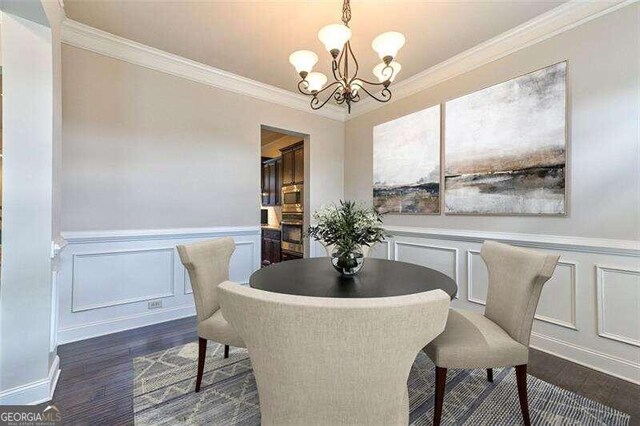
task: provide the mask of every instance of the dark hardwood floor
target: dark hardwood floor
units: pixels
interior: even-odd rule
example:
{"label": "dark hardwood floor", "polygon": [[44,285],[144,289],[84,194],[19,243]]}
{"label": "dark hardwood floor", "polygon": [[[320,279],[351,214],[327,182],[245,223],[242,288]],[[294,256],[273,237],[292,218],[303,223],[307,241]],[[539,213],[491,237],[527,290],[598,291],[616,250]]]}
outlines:
{"label": "dark hardwood floor", "polygon": [[[143,354],[151,353],[197,340],[195,317],[191,317],[60,346],[58,350],[62,370],[53,401],[61,411],[64,424],[109,425],[133,424],[132,384],[133,380],[132,359]],[[604,374],[536,350],[532,350],[528,370],[529,374],[630,414],[632,425],[640,425],[640,386]]]}

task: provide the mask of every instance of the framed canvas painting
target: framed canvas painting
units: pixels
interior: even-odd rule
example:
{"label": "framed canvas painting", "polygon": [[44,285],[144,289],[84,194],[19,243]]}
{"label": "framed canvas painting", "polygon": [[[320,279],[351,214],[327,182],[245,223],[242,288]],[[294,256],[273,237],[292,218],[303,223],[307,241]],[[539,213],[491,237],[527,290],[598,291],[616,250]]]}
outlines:
{"label": "framed canvas painting", "polygon": [[440,210],[440,104],[376,126],[373,130],[373,201],[375,209],[380,213],[401,214],[438,214]]}
{"label": "framed canvas painting", "polygon": [[445,108],[445,136],[444,140],[445,176],[444,204],[446,214],[527,215],[564,215],[566,211],[566,85],[567,63],[562,62],[447,102]]}

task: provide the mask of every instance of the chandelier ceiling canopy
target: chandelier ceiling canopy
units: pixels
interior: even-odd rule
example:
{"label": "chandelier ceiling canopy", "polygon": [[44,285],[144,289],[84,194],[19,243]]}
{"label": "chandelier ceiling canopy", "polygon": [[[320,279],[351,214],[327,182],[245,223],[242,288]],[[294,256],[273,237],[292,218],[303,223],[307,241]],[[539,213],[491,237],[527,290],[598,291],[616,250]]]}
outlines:
{"label": "chandelier ceiling canopy", "polygon": [[318,33],[318,37],[332,57],[332,73],[333,81],[327,85],[328,77],[321,73],[311,71],[320,58],[313,52],[308,50],[300,50],[291,54],[289,58],[290,63],[294,66],[301,79],[298,83],[298,88],[301,93],[311,97],[310,105],[313,110],[320,109],[332,99],[338,104],[346,104],[349,114],[351,111],[351,104],[359,101],[363,92],[378,102],[388,102],[391,98],[391,92],[389,87],[401,69],[401,65],[395,59],[399,50],[405,43],[405,36],[398,32],[386,32],[376,37],[372,42],[372,48],[378,55],[382,62],[373,68],[373,73],[379,82],[372,82],[358,76],[359,68],[358,62],[350,45],[351,31],[349,24],[351,17],[350,0],[344,0],[342,14],[342,23],[326,25]]}

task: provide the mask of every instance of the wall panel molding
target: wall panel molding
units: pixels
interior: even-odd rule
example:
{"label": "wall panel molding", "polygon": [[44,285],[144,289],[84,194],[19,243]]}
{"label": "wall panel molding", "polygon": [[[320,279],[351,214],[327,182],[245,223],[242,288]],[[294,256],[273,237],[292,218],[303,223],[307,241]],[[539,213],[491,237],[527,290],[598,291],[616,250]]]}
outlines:
{"label": "wall panel molding", "polygon": [[492,232],[437,228],[422,228],[402,226],[386,226],[385,229],[391,234],[397,236],[407,236],[478,243],[482,243],[486,240],[492,240],[525,247],[603,254],[610,254],[624,256],[640,257],[640,241],[604,239],[566,236],[514,233]]}
{"label": "wall panel molding", "polygon": [[[450,277],[455,280],[454,281],[458,282],[459,272],[458,249],[454,247],[450,247],[435,245],[428,243],[419,243],[407,241],[401,241],[395,240],[393,245],[394,249],[394,260],[398,261],[403,259],[399,259],[398,246],[410,246],[440,251],[448,252],[452,254],[452,259],[453,263],[452,268],[454,277]],[[457,298],[458,293],[456,293]]]}
{"label": "wall panel molding", "polygon": [[[406,79],[392,85],[393,98],[386,104],[394,102],[439,84],[545,40],[624,7],[633,3],[638,0],[618,0],[610,2],[582,1],[574,0],[563,4],[526,22]],[[360,116],[384,106],[370,99],[366,99],[359,103],[347,120]]]}
{"label": "wall panel molding", "polygon": [[251,236],[260,232],[260,226],[228,226],[224,227],[196,228],[188,228],[129,230],[89,231],[82,231],[62,232],[61,237],[65,240],[65,245],[69,244],[92,243],[121,242],[133,241],[136,242],[156,240],[202,238],[216,238],[228,236]]}
{"label": "wall panel molding", "polygon": [[[249,276],[260,267],[260,226],[250,227],[227,227],[188,229],[68,232],[62,234],[67,244],[59,253],[59,263],[57,337],[60,344],[193,315],[195,310],[186,271],[180,261],[175,246],[214,238],[229,237],[234,239],[236,246],[230,265],[230,279],[243,283],[248,282]],[[148,306],[151,300],[160,301],[160,307]]]}
{"label": "wall panel molding", "polygon": [[[88,310],[98,309],[161,298],[170,297],[174,295],[174,264],[175,260],[174,247],[167,247],[163,248],[123,250],[99,251],[90,253],[74,254],[72,257],[72,267],[73,271],[71,280],[72,294],[72,312],[80,312]],[[129,256],[143,255],[153,253],[169,253],[168,265],[158,265],[159,267],[168,266],[169,270],[169,274],[165,278],[169,279],[167,288],[157,292],[151,292],[141,296],[107,300],[103,302],[90,304],[80,305],[78,302],[80,289],[79,286],[79,278],[76,273],[78,268],[77,266],[84,258],[86,263],[90,259],[98,259],[108,257],[118,257],[123,258]],[[96,266],[93,266],[94,270],[89,272],[95,276],[102,274],[105,271],[95,271]],[[110,267],[115,266],[112,261]]]}
{"label": "wall panel molding", "polygon": [[[619,266],[601,265],[595,265],[596,271],[597,301],[598,335],[604,338],[625,343],[633,346],[640,347],[640,340],[634,337],[622,335],[611,331],[607,331],[606,302],[606,286],[607,282],[605,273],[619,274],[633,276],[637,276],[638,280],[636,284],[639,285],[636,291],[635,296],[636,305],[635,310],[635,317],[638,322],[638,304],[640,304],[640,269]],[[625,294],[625,299],[634,300],[634,294]]]}
{"label": "wall panel molding", "polygon": [[244,77],[124,38],[92,27],[67,18],[62,25],[62,41],[66,44],[165,73],[231,92],[302,111],[310,114],[314,114],[338,121],[344,121],[346,113],[343,107],[329,104],[319,110],[312,110],[309,105],[310,97]]}

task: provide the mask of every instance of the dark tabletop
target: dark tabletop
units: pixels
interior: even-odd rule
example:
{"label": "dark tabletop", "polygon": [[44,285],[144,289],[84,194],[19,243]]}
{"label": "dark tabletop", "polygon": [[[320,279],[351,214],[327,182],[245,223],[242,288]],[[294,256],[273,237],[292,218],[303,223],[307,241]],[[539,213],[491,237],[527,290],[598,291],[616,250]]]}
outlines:
{"label": "dark tabletop", "polygon": [[457,290],[457,286],[454,280],[441,272],[425,267],[404,262],[370,258],[365,259],[365,264],[359,274],[353,277],[342,277],[332,266],[328,257],[293,260],[277,263],[254,272],[250,278],[250,286],[257,289],[285,294],[320,297],[364,298],[398,296],[428,291],[441,288],[453,298]]}

